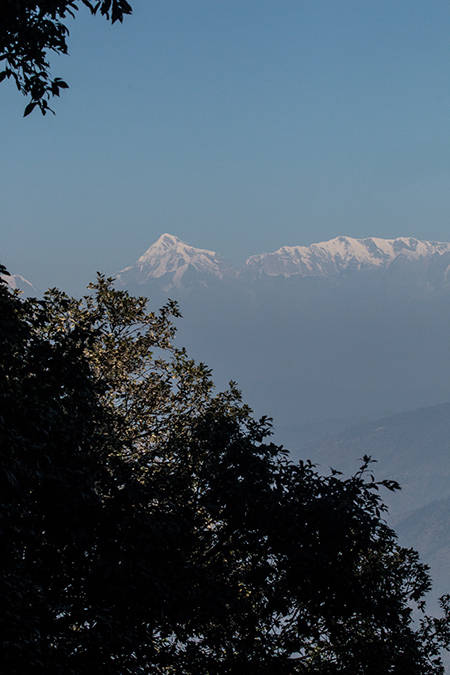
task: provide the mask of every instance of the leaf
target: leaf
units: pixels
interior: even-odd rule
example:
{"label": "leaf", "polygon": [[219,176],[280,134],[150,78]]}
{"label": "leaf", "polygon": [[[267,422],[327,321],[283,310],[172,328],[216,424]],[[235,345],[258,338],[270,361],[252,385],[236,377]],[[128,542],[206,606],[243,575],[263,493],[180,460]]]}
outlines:
{"label": "leaf", "polygon": [[24,113],[24,117],[28,116],[34,109],[38,103],[37,101],[31,101],[26,107]]}
{"label": "leaf", "polygon": [[57,84],[58,88],[67,89],[69,88],[69,85],[64,81],[60,78],[55,78],[54,83]]}

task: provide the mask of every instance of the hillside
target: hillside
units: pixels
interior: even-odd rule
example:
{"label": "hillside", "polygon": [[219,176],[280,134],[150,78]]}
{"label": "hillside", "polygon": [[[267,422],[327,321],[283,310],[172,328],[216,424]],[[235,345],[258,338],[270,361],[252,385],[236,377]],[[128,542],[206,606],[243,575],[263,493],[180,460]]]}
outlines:
{"label": "hillside", "polygon": [[389,522],[394,526],[402,545],[417,549],[426,563],[431,566],[434,585],[433,598],[450,591],[450,403],[406,412],[356,426],[337,434],[332,434],[316,440],[298,444],[294,456],[310,459],[318,464],[323,471],[327,472],[330,466],[349,476],[359,466],[359,458],[369,454],[377,463],[372,465],[376,478],[390,478],[398,481],[402,488],[400,492],[392,494],[387,492],[383,495],[389,507]]}

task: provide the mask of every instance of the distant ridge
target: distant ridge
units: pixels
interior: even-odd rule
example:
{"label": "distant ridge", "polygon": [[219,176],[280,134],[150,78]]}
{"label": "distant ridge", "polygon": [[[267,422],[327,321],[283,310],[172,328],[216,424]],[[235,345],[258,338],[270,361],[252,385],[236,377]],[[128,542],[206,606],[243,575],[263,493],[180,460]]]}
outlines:
{"label": "distant ridge", "polygon": [[385,496],[391,504],[391,512],[397,515],[404,513],[414,508],[420,508],[430,502],[450,497],[450,403],[443,403],[391,415],[353,426],[337,434],[332,434],[303,445],[301,454],[320,464],[327,470],[329,466],[342,471],[347,475],[351,475],[358,467],[358,459],[365,455],[371,456],[377,460],[376,473],[398,481],[402,487],[401,499],[397,496]]}
{"label": "distant ridge", "polygon": [[177,340],[193,358],[205,362],[213,369],[215,383],[223,389],[231,378],[238,382],[256,415],[272,414],[277,428],[310,427],[322,420],[372,417],[379,411],[411,410],[450,399],[450,243],[422,241],[412,238],[385,239],[340,237],[306,247],[284,247],[275,252],[252,257],[237,271],[215,252],[194,247],[166,233],[133,265],[119,273],[117,285],[136,295],[148,296],[153,306],[164,304],[168,297],[179,302],[183,319],[178,326]]}
{"label": "distant ridge", "polygon": [[434,598],[450,591],[450,402],[400,413],[357,425],[337,434],[330,435],[304,445],[297,456],[310,459],[318,465],[318,470],[326,474],[330,466],[348,476],[354,474],[361,462],[362,455],[370,455],[377,462],[371,467],[377,479],[388,478],[398,481],[401,487],[400,492],[390,493],[383,489],[380,494],[384,502],[389,505],[388,522],[393,525],[400,539],[400,545],[417,549],[423,559],[432,569]]}
{"label": "distant ridge", "polygon": [[123,285],[142,285],[158,279],[165,291],[173,287],[181,288],[194,279],[206,285],[213,278],[217,280],[246,278],[255,280],[260,277],[324,277],[369,270],[382,271],[397,265],[407,265],[412,269],[417,267],[423,272],[429,268],[434,276],[438,275],[442,283],[447,283],[450,269],[450,243],[418,240],[414,238],[383,239],[377,238],[356,239],[343,236],[309,246],[285,246],[272,253],[264,253],[249,257],[241,269],[235,269],[219,253],[194,247],[167,233],[161,236],[134,264],[117,273],[118,282]]}

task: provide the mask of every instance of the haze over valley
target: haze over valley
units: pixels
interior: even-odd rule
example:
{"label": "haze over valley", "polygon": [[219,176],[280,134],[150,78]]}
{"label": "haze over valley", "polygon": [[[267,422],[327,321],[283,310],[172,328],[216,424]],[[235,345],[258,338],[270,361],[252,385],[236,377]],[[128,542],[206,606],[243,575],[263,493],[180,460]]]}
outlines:
{"label": "haze over valley", "polygon": [[150,297],[152,305],[161,304],[168,297],[178,299],[184,319],[178,322],[178,344],[186,346],[189,354],[213,367],[214,381],[222,388],[234,378],[257,415],[268,414],[274,417],[274,441],[285,444],[295,459],[311,458],[325,473],[331,466],[349,475],[357,469],[364,454],[374,457],[374,475],[398,480],[402,493],[385,494],[393,522],[404,544],[416,547],[431,566],[435,580],[434,597],[447,591],[450,560],[450,376],[450,244],[406,238],[358,240],[343,236],[307,247],[283,247],[275,252],[251,256],[241,269],[235,269],[218,253],[192,247],[170,234],[162,235],[133,265],[117,273],[117,285]]}
{"label": "haze over valley", "polygon": [[[348,475],[356,471],[364,454],[377,460],[373,466],[376,477],[397,480],[403,488],[400,494],[384,494],[394,524],[404,544],[417,548],[432,567],[435,588],[434,597],[448,590],[448,569],[450,565],[450,402],[450,243],[423,241],[406,237],[391,239],[370,238],[359,240],[344,236],[309,246],[283,247],[275,252],[253,255],[237,270],[218,253],[193,247],[170,234],[164,234],[132,265],[116,273],[116,286],[149,298],[150,308],[157,309],[170,298],[178,301],[184,318],[177,320],[177,344],[186,347],[188,354],[212,368],[215,384],[222,390],[234,379],[257,416],[268,415],[274,418],[274,442],[285,444],[294,459],[311,459],[326,473],[330,466]],[[17,274],[5,278],[12,288],[21,287],[28,296],[37,292],[30,282]]]}
{"label": "haze over valley", "polygon": [[[4,651],[7,672],[131,672],[229,673],[310,672],[450,674],[450,4],[444,0],[277,2],[271,0],[96,2],[29,3],[9,0],[4,19],[0,84],[4,168],[0,184],[3,407],[1,414],[3,539]],[[442,670],[438,653],[448,649]]]}
{"label": "haze over valley", "polygon": [[162,236],[133,265],[117,273],[117,285],[150,297],[152,305],[162,304],[168,297],[178,300],[184,319],[178,323],[180,343],[194,356],[212,366],[217,384],[222,387],[231,379],[237,380],[250,404],[258,414],[272,414],[279,430],[331,419],[379,415],[440,403],[450,398],[447,333],[450,326],[449,291],[450,244],[440,242],[423,242],[410,238],[357,240],[345,237],[307,247],[285,247],[274,253],[254,255],[237,271],[217,253],[193,247],[168,234]]}

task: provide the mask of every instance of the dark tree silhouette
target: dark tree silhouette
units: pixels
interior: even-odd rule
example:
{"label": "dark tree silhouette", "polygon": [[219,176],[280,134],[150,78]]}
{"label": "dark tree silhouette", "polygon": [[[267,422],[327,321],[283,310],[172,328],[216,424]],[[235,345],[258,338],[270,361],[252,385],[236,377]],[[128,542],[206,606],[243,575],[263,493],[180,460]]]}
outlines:
{"label": "dark tree silhouette", "polygon": [[0,74],[0,82],[7,78],[13,79],[19,91],[32,98],[25,109],[24,116],[29,115],[37,106],[44,115],[49,111],[53,112],[49,106],[49,100],[54,96],[59,96],[60,90],[69,87],[60,77],[52,78],[50,70],[49,53],[68,54],[66,39],[69,33],[66,23],[68,16],[74,17],[81,3],[89,8],[92,14],[100,13],[113,23],[117,21],[122,22],[124,14],[131,14],[131,8],[126,0],[100,0],[92,2],[88,0],[0,0],[0,61],[4,67]]}
{"label": "dark tree silhouette", "polygon": [[[380,488],[396,489],[396,483],[373,480],[368,457],[353,477],[320,476],[309,462],[290,463],[284,450],[266,441],[270,428],[267,418],[256,422],[233,384],[227,392],[215,394],[208,370],[172,346],[172,317],[179,314],[173,302],[156,314],[146,312],[147,300],[114,290],[110,281],[100,277],[91,295],[79,302],[53,289],[43,301],[23,300],[0,283],[0,586],[2,646],[0,656],[3,671],[11,675],[102,674],[258,675],[297,674],[437,675],[443,672],[438,650],[449,643],[448,601],[444,600],[444,619],[427,618],[422,600],[430,585],[428,572],[414,551],[398,547],[394,532],[384,523]],[[413,622],[413,608],[422,613],[422,620]]]}

